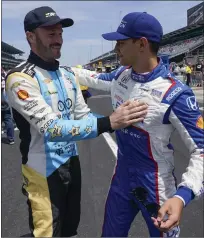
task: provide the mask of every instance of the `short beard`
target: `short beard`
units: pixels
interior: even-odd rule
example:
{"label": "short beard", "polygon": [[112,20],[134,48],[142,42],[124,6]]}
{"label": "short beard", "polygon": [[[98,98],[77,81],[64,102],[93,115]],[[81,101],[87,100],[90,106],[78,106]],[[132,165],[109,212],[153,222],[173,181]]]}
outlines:
{"label": "short beard", "polygon": [[48,61],[52,61],[51,62],[61,57],[61,53],[57,58],[53,56],[52,52],[50,48],[44,45],[39,36],[36,33],[36,46],[37,50],[42,57]]}

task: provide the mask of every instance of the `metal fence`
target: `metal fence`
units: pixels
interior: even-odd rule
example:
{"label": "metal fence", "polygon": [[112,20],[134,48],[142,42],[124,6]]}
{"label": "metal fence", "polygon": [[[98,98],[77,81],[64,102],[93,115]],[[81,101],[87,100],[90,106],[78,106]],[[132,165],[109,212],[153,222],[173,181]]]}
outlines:
{"label": "metal fence", "polygon": [[[190,84],[191,87],[203,87],[204,83],[204,74],[202,72],[198,71],[193,71],[191,75],[191,79]],[[184,83],[186,83],[187,78],[186,75],[187,74],[182,74],[184,75],[176,75],[176,78],[180,80]]]}

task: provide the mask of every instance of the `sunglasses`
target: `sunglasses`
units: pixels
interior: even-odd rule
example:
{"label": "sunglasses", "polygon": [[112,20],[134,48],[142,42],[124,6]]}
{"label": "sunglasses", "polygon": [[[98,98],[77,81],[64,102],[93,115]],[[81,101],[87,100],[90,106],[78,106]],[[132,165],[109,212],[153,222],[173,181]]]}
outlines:
{"label": "sunglasses", "polygon": [[142,187],[138,187],[134,189],[133,189],[131,193],[132,193],[139,203],[141,203],[145,208],[151,217],[157,218],[159,209],[160,209],[160,205],[156,203],[147,203],[148,192]]}

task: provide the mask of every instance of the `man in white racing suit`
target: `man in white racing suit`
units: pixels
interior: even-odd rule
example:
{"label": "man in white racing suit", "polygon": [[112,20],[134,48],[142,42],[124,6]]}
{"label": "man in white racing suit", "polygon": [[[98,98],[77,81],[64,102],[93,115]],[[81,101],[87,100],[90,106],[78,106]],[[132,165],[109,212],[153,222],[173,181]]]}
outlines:
{"label": "man in white racing suit", "polygon": [[106,131],[111,131],[118,128],[123,128],[137,121],[143,120],[142,114],[146,111],[138,112],[142,108],[146,108],[146,106],[137,107],[138,103],[129,102],[124,104],[109,117],[97,118],[93,116],[85,103],[80,89],[70,68],[66,67],[59,67],[59,63],[56,59],[60,58],[61,53],[62,39],[62,28],[73,25],[73,19],[60,19],[54,10],[49,7],[40,7],[29,12],[26,16],[24,21],[24,25],[26,36],[31,48],[31,52],[27,60],[8,73],[6,83],[6,88],[9,102],[13,110],[13,115],[20,132],[20,149],[22,156],[22,171],[24,179],[23,188],[23,192],[28,198],[30,228],[33,236],[38,237],[68,237],[76,235],[80,217],[81,183],[81,173],[76,141],[93,138]]}
{"label": "man in white racing suit", "polygon": [[[143,122],[137,123],[127,128],[116,131],[118,147],[118,156],[117,163],[106,203],[105,214],[102,236],[109,237],[116,237],[127,236],[131,224],[137,213],[141,211],[146,221],[151,237],[169,236],[174,237],[179,237],[179,230],[178,226],[183,208],[193,199],[203,195],[203,151],[204,147],[203,138],[204,134],[202,117],[195,96],[190,88],[174,78],[166,68],[157,54],[163,33],[162,27],[156,18],[146,13],[135,12],[126,15],[121,22],[116,32],[108,33],[102,35],[104,39],[117,41],[116,50],[122,66],[117,70],[108,74],[96,74],[83,70],[73,69],[80,83],[96,89],[110,91],[114,110],[127,100],[139,100],[148,104],[148,113]],[[189,151],[190,155],[190,161],[186,171],[182,176],[182,181],[177,188],[174,173],[174,162],[173,149],[169,142],[171,134],[177,130]]]}

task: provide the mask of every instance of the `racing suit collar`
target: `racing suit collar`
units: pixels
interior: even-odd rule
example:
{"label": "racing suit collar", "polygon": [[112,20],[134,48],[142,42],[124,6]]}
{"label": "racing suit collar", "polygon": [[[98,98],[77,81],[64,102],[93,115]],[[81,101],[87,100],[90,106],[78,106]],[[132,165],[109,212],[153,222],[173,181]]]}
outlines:
{"label": "racing suit collar", "polygon": [[32,63],[41,68],[45,70],[54,71],[58,70],[59,68],[59,63],[56,59],[54,63],[48,62],[47,62],[42,59],[37,55],[33,52],[31,51],[29,56],[28,58],[28,62]]}
{"label": "racing suit collar", "polygon": [[132,68],[131,77],[132,79],[136,81],[141,83],[148,82],[149,82],[159,77],[163,77],[165,78],[167,77],[169,72],[166,68],[161,59],[161,58],[158,57],[158,62],[159,62],[157,66],[150,72],[147,74],[142,74],[136,73]]}

